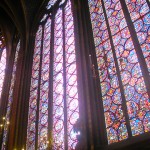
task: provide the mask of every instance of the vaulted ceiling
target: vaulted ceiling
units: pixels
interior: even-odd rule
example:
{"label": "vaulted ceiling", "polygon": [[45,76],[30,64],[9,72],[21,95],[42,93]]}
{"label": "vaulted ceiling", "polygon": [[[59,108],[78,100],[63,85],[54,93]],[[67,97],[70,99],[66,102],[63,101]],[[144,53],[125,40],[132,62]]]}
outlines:
{"label": "vaulted ceiling", "polygon": [[39,13],[43,12],[41,11],[46,7],[44,7],[48,1],[49,0],[0,0],[0,25],[4,30],[8,30],[8,31],[12,32],[17,29],[20,34],[24,34],[29,31],[32,27],[32,26],[36,20]]}

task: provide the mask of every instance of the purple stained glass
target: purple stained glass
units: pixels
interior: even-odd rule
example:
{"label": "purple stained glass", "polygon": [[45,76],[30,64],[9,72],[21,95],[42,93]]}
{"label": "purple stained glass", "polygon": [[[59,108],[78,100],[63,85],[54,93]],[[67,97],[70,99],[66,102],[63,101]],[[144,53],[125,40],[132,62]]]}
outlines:
{"label": "purple stained glass", "polygon": [[91,19],[94,39],[97,58],[99,74],[100,82],[101,83],[102,95],[104,110],[105,120],[106,124],[107,134],[109,144],[112,143],[125,139],[128,137],[125,119],[122,108],[122,100],[119,85],[116,69],[114,60],[108,34],[107,28],[103,11],[101,1],[95,1],[89,0],[89,4]]}
{"label": "purple stained glass", "polygon": [[6,48],[4,48],[2,52],[2,55],[0,61],[0,99],[1,97],[3,86],[5,74],[6,62]]}
{"label": "purple stained glass", "polygon": [[55,3],[59,0],[50,0],[47,6],[47,9],[50,9],[54,4],[55,6]]}
{"label": "purple stained glass", "polygon": [[43,45],[42,60],[41,75],[40,92],[40,102],[39,111],[38,134],[38,146],[40,150],[46,149],[48,145],[47,146],[48,136],[47,138],[48,132],[48,103],[49,97],[48,99],[49,89],[49,76],[50,68],[49,70],[50,58],[50,46],[51,28],[51,21],[49,17],[44,27],[44,34]]}
{"label": "purple stained glass", "polygon": [[77,143],[77,137],[75,136],[78,134],[73,131],[73,126],[76,122],[79,117],[79,113],[78,98],[77,79],[77,72],[75,48],[74,28],[73,15],[71,9],[71,3],[69,0],[65,8],[65,39],[66,63],[66,89],[67,113],[67,126],[68,144],[68,149],[75,149],[75,147]]}
{"label": "purple stained glass", "polygon": [[30,91],[29,107],[28,118],[28,124],[27,135],[27,139],[26,148],[30,150],[35,149],[35,135],[37,131],[36,130],[36,118],[37,104],[38,92],[39,76],[39,70],[40,60],[41,46],[42,32],[42,28],[40,25],[39,28],[36,34],[35,42],[34,53],[33,59],[32,72],[31,82]]}
{"label": "purple stained glass", "polygon": [[[125,18],[122,9],[121,5],[119,0],[113,0],[115,1],[108,0],[104,0],[104,5],[107,16],[107,18],[104,17],[104,11],[100,0],[95,1],[93,0],[89,0],[89,7],[94,38],[97,60],[98,65],[99,75],[101,86],[103,103],[108,140],[109,144],[128,138],[128,135],[126,127],[126,123],[122,109],[122,103],[119,85],[113,56],[109,39],[110,36],[112,36],[113,44],[115,50],[115,54],[117,58],[117,63],[119,66],[119,73],[121,76],[127,108],[129,117],[130,125],[133,136],[146,132],[150,130],[150,125],[149,109],[150,111],[149,99],[142,74],[140,65],[138,61],[137,56]],[[147,9],[144,5],[140,10],[140,15],[147,14]],[[143,41],[149,37],[139,36]],[[105,19],[108,19],[109,26],[106,25]],[[108,28],[110,27],[111,35],[108,34]],[[129,4],[132,2],[127,0]]]}
{"label": "purple stained glass", "polygon": [[14,86],[16,79],[16,73],[17,65],[18,55],[20,48],[20,41],[19,41],[16,48],[15,58],[14,61],[12,74],[11,83],[9,93],[7,108],[5,123],[4,128],[3,139],[2,148],[3,150],[7,149],[6,146],[7,139],[9,127],[10,117],[11,110],[13,99]]}
{"label": "purple stained glass", "polygon": [[150,9],[146,1],[147,0],[134,1],[136,0],[126,0],[126,3],[132,20],[134,27],[136,31],[139,42],[141,46],[141,48],[143,52],[148,69],[150,75]]}
{"label": "purple stained glass", "polygon": [[[78,95],[77,82],[77,75],[76,60],[75,47],[74,30],[73,15],[71,9],[71,3],[69,0],[64,8],[64,21],[63,16],[62,9],[59,8],[55,15],[54,24],[55,25],[51,28],[51,18],[49,17],[44,26],[44,35],[42,40],[42,27],[40,26],[36,34],[32,73],[30,92],[29,106],[28,127],[27,149],[35,149],[35,143],[38,143],[38,149],[42,150],[48,148],[49,145],[53,149],[66,149],[65,139],[69,139],[66,141],[68,149],[75,149],[77,142],[76,134],[73,130],[73,126],[79,117]],[[51,109],[52,113],[52,117],[50,122],[48,122],[50,116],[48,114],[48,109]],[[49,124],[52,128],[51,131],[48,131]],[[48,139],[48,134],[51,133],[51,139]],[[52,33],[54,33],[54,39],[51,39]],[[38,131],[36,131],[36,125],[38,122]],[[54,75],[52,79],[50,79],[50,74]],[[36,132],[38,132],[38,142],[36,136]],[[49,103],[52,103],[52,108],[47,108],[50,107]],[[37,108],[37,103],[39,100],[39,108]],[[54,30],[51,34],[51,29],[53,29],[54,26]],[[38,121],[37,118],[37,112],[39,112],[38,117]],[[65,118],[67,118],[67,122],[64,122]],[[55,45],[52,49],[51,45]],[[51,61],[50,58],[54,58]],[[51,42],[54,40],[54,43]]]}
{"label": "purple stained glass", "polygon": [[[142,116],[137,114],[147,114],[149,112],[150,106],[150,105],[147,105],[149,101],[149,99],[142,74],[140,65],[138,61],[137,56],[131,37],[128,27],[120,28],[122,27],[120,27],[118,32],[114,35],[112,30],[111,28],[112,37],[119,66],[121,76],[125,95],[128,112],[130,123],[132,134],[134,136],[146,132],[144,128],[145,124],[143,123],[144,117],[146,115]],[[106,13],[109,14],[115,12],[116,20],[120,18],[124,19],[124,14],[119,12],[122,12],[121,7],[119,0],[115,0],[114,2],[110,2],[109,0],[104,0],[105,2]],[[133,89],[134,95],[131,97],[128,96],[131,91],[127,88]],[[111,23],[111,16],[108,15],[108,19],[110,25]],[[123,51],[120,51],[120,46],[123,47]],[[119,6],[120,10],[116,9],[116,6]],[[137,98],[141,100],[137,101]],[[120,24],[119,22],[115,24]],[[134,96],[136,95],[137,97]]]}
{"label": "purple stained glass", "polygon": [[62,10],[60,9],[59,8],[55,18],[54,35],[54,55],[53,80],[53,133],[53,148],[55,149],[59,148],[60,149],[65,149],[64,146],[64,95],[64,90],[63,86],[64,82],[63,75],[64,74],[63,69],[63,33]]}
{"label": "purple stained glass", "polygon": [[[71,9],[71,4],[69,0],[64,10],[65,18],[64,22],[65,26],[65,55],[63,49],[63,28],[62,15],[62,11],[63,10],[59,9],[56,15],[55,23],[54,36],[55,34],[54,41],[54,63],[53,90],[53,143],[53,148],[56,148],[65,149],[64,141],[65,135],[65,127],[66,123],[64,122],[64,118],[66,117],[64,113],[64,109],[66,109],[67,115],[67,129],[68,149],[75,149],[75,147],[77,143],[76,134],[73,130],[73,126],[79,117],[78,95],[77,84],[77,79],[76,62],[74,34],[74,30],[73,17]],[[64,63],[66,67],[65,71],[66,75],[66,83],[64,83]],[[65,90],[63,84],[66,84],[66,95],[65,96],[64,90]],[[64,103],[65,100],[67,104],[67,108],[65,108]],[[64,54],[65,56],[66,60],[64,61]],[[64,95],[66,98],[67,99],[64,99]]]}

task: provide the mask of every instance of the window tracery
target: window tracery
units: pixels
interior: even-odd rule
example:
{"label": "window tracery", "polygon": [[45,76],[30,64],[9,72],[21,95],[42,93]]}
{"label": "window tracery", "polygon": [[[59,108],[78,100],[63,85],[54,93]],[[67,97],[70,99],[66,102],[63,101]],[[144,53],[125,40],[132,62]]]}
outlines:
{"label": "window tracery", "polygon": [[0,62],[0,99],[1,97],[3,86],[5,74],[6,64],[6,48],[5,47],[1,50],[2,52]]}
{"label": "window tracery", "polygon": [[[146,0],[140,1],[136,1],[126,0],[125,4],[128,8],[128,10],[122,7],[120,0],[88,0],[94,40],[99,74],[100,84],[102,95],[105,119],[107,134],[108,142],[109,144],[123,140],[129,137],[134,136],[150,131],[150,112],[149,114],[150,106],[150,100],[148,88],[146,84],[147,81],[143,75],[142,69],[148,70],[150,69],[149,64],[150,52],[148,47],[150,46],[149,37],[149,30],[150,26],[149,22],[150,10],[147,4]],[[127,23],[127,17],[131,17],[132,22],[130,22],[134,27],[137,35],[138,41],[141,47],[147,66],[147,68],[145,68],[141,65],[141,61],[139,61],[139,57],[137,53],[140,49],[135,48],[135,43],[132,36]],[[125,16],[124,12],[128,13],[129,11],[130,16]]]}
{"label": "window tracery", "polygon": [[27,141],[26,145],[27,149],[46,149],[47,147],[51,147],[54,149],[75,149],[77,142],[76,134],[73,129],[73,126],[79,117],[79,111],[77,81],[76,58],[75,50],[74,29],[73,15],[72,13],[70,0],[68,0],[64,5],[64,1],[61,2],[56,6],[57,1],[50,1],[48,5],[48,9],[50,9],[52,5],[57,7],[56,14],[52,14],[45,16],[42,20],[43,23],[45,18],[47,23],[40,25],[36,34],[34,53],[33,60],[32,73],[30,91],[29,105],[28,122],[27,137]]}

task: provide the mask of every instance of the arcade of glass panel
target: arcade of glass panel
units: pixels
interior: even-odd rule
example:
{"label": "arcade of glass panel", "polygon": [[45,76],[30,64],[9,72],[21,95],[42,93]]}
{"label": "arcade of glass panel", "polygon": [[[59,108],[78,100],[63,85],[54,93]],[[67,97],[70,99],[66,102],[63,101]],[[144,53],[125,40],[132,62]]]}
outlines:
{"label": "arcade of glass panel", "polygon": [[59,4],[56,1],[50,1],[48,4],[47,9],[49,9],[53,6],[54,7],[58,4],[57,8],[58,7],[57,11],[54,17],[56,19],[51,19],[51,15],[44,15],[41,21],[47,22],[43,25],[40,25],[36,34],[34,51],[33,60],[31,82],[30,90],[29,107],[28,119],[27,140],[26,145],[27,149],[32,149],[32,150],[37,148],[43,150],[50,146],[54,149],[75,149],[77,142],[77,133],[74,132],[73,127],[79,117],[78,91],[77,86],[77,76],[75,47],[74,30],[73,16],[71,8],[71,4],[70,0],[66,1],[62,1]]}

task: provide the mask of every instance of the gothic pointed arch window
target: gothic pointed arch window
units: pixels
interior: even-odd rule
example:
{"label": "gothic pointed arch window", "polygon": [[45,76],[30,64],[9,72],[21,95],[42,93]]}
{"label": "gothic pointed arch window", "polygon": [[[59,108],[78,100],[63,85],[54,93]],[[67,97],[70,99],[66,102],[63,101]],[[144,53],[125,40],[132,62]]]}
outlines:
{"label": "gothic pointed arch window", "polygon": [[143,0],[88,0],[89,9],[92,27],[97,63],[100,83],[100,87],[102,95],[102,100],[104,111],[105,120],[107,135],[108,144],[115,143],[150,131],[150,63],[150,14],[149,1]]}
{"label": "gothic pointed arch window", "polygon": [[64,0],[60,1],[54,0],[50,0],[47,6],[48,13],[44,15],[41,21],[37,33],[36,31],[35,44],[33,58],[32,70],[29,101],[28,122],[27,135],[26,148],[30,150],[36,149],[40,149],[42,150],[50,147],[53,149],[75,149],[77,142],[77,133],[74,132],[73,127],[79,116],[78,92],[77,83],[77,77],[76,54],[75,43],[74,28],[73,15],[70,0]]}

